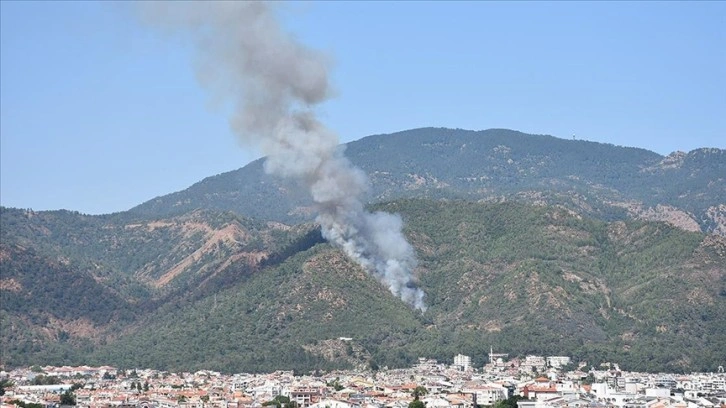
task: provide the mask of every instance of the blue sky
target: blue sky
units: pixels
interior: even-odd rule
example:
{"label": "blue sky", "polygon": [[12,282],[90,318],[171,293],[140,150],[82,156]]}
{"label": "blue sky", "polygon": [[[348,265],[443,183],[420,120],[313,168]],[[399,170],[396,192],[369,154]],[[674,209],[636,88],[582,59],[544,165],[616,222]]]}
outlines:
{"label": "blue sky", "polygon": [[[284,27],[301,41],[328,54],[333,61],[332,81],[338,96],[320,107],[320,117],[347,142],[369,135],[429,126],[473,129],[502,128],[644,148],[663,154],[702,147],[726,148],[726,2],[298,2],[278,8]],[[1,2],[0,7],[0,204],[42,210],[65,208],[93,214],[125,210],[152,198],[186,188],[205,177],[242,167],[260,154],[240,144],[229,129],[225,113],[196,82],[193,50],[181,41],[168,38],[138,23],[129,3],[91,2]]]}

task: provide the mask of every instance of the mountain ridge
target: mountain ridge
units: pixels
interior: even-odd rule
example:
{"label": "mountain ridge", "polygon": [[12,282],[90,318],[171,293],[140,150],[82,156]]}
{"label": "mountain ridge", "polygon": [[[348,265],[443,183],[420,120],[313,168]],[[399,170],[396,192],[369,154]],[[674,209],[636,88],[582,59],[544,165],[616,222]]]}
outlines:
{"label": "mountain ridge", "polygon": [[[406,197],[435,198],[460,198],[474,200],[514,199],[529,202],[537,200],[550,204],[558,204],[600,219],[642,218],[668,220],[671,216],[681,218],[680,225],[693,229],[696,224],[701,231],[721,233],[726,228],[722,221],[726,214],[718,205],[726,202],[726,150],[711,148],[698,149],[687,153],[662,156],[649,150],[578,140],[567,140],[545,135],[532,135],[504,129],[478,131],[438,128],[422,128],[389,134],[373,135],[343,145],[348,158],[368,174],[371,187],[366,199],[370,203]],[[150,200],[129,210],[128,214],[139,216],[164,216],[199,208],[212,208],[232,211],[257,218],[289,222],[311,221],[316,211],[307,193],[292,180],[283,180],[263,173],[263,157],[239,169],[206,178],[184,190]],[[539,195],[534,200],[526,196]]]}

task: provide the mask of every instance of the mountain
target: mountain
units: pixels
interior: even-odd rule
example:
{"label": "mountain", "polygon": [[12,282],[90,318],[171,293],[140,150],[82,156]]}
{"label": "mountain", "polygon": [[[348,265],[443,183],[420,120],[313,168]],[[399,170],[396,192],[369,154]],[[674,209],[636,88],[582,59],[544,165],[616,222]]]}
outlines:
{"label": "mountain", "polygon": [[422,314],[408,307],[338,250],[325,242],[313,220],[315,211],[306,193],[294,182],[266,176],[259,160],[241,169],[205,179],[186,190],[151,200],[123,213],[93,216],[71,211],[40,211],[0,208],[0,364],[6,366],[41,364],[107,364],[181,370],[206,368],[229,372],[404,366],[422,355],[448,361],[458,352],[470,355],[481,365],[490,346],[514,354],[566,354],[587,362],[618,361],[627,369],[658,371],[713,370],[726,354],[726,164],[723,150],[706,148],[664,157],[645,150],[501,130],[473,131],[428,128],[368,137],[346,145],[348,157],[370,175],[369,208],[401,214],[420,263],[414,272],[427,296],[428,310]]}
{"label": "mountain", "polygon": [[139,318],[180,297],[192,300],[205,297],[221,288],[322,240],[318,231],[306,225],[293,227],[273,222],[263,223],[228,213],[199,210],[175,217],[153,220],[111,221],[103,216],[90,216],[68,211],[35,212],[28,210],[0,208],[0,297],[3,334],[3,364],[23,364],[33,356],[48,363],[61,362],[78,354],[80,346],[86,350],[94,343],[105,342]]}
{"label": "mountain", "polygon": [[[57,364],[109,364],[125,367],[152,367],[174,370],[214,369],[227,372],[403,366],[424,355],[449,362],[457,352],[470,355],[481,365],[491,345],[514,356],[531,353],[566,354],[587,362],[618,361],[624,369],[683,371],[716,369],[726,352],[726,237],[686,231],[662,222],[597,220],[560,206],[533,205],[515,202],[476,202],[467,200],[397,199],[371,207],[401,214],[420,261],[415,273],[427,295],[428,310],[422,314],[408,307],[338,250],[323,242],[314,224],[286,225],[208,209],[152,219],[136,215],[88,216],[71,212],[35,212],[4,208],[0,213],[0,283],[3,361],[4,365]],[[352,343],[340,343],[339,337],[353,337]]]}
{"label": "mountain", "polygon": [[127,323],[133,322],[133,308],[111,288],[97,282],[88,274],[66,263],[64,259],[53,260],[39,255],[34,249],[15,245],[6,245],[0,245],[0,264],[2,272],[0,288],[2,330],[3,364],[11,363],[19,356],[32,355],[37,358],[60,361],[57,356],[69,358],[79,358],[89,350],[100,334],[97,328],[108,325],[113,321]]}
{"label": "mountain", "polygon": [[[568,140],[501,129],[478,131],[455,129],[422,128],[391,134],[371,136],[346,144],[346,156],[369,175],[371,186],[367,200],[372,203],[402,198],[464,199],[489,201],[512,200],[536,204],[560,205],[585,215],[604,220],[640,219],[665,221],[689,231],[702,231],[726,235],[726,150],[710,148],[698,149],[687,153],[677,152],[665,157],[647,150],[578,140]],[[202,208],[230,211],[254,218],[293,223],[313,220],[315,212],[307,192],[302,190],[294,180],[283,180],[265,174],[261,158],[240,169],[207,178],[185,190],[153,199],[130,210],[127,214],[145,217],[164,217]]]}

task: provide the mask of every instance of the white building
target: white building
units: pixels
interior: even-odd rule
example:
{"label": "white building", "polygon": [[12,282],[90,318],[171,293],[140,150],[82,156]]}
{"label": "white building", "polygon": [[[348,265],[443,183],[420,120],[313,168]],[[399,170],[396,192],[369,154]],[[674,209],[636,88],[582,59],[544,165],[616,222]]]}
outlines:
{"label": "white building", "polygon": [[437,397],[429,397],[422,399],[422,400],[427,408],[447,408],[451,407],[451,403],[447,400],[443,398]]}
{"label": "white building", "polygon": [[468,371],[471,367],[471,360],[470,356],[462,355],[463,354],[459,354],[454,357],[454,366],[458,366],[459,368],[460,366],[463,371]]}
{"label": "white building", "polygon": [[570,363],[571,360],[570,357],[564,356],[550,356],[546,358],[548,366],[556,368],[559,368],[566,365]]}
{"label": "white building", "polygon": [[534,371],[539,372],[544,372],[546,368],[546,361],[545,357],[531,355],[526,357],[524,362],[520,364],[519,368],[519,372],[524,373],[530,373]]}
{"label": "white building", "polygon": [[507,399],[507,389],[501,385],[490,383],[491,384],[481,385],[466,386],[462,388],[462,393],[473,394],[475,398],[475,403],[478,405],[492,405],[498,401]]}
{"label": "white building", "polygon": [[352,408],[354,406],[347,402],[334,399],[324,399],[320,401],[309,406],[309,408]]}

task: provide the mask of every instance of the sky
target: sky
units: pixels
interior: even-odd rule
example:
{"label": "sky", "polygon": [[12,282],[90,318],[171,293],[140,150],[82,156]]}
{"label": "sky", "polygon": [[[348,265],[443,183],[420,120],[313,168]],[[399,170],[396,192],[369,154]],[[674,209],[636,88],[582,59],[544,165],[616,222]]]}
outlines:
{"label": "sky", "polygon": [[[276,9],[284,29],[302,42],[325,53],[332,62],[331,78],[336,96],[318,108],[319,117],[346,143],[370,135],[431,126],[477,130],[500,128],[649,149],[662,155],[704,147],[726,148],[726,2],[359,2],[276,2]],[[139,22],[132,3],[0,1],[0,205],[38,210],[66,209],[91,214],[121,212],[152,198],[184,189],[206,177],[236,169],[261,156],[259,152],[239,142],[228,125],[229,108],[215,100],[196,82],[194,49],[180,38],[167,36]]]}

